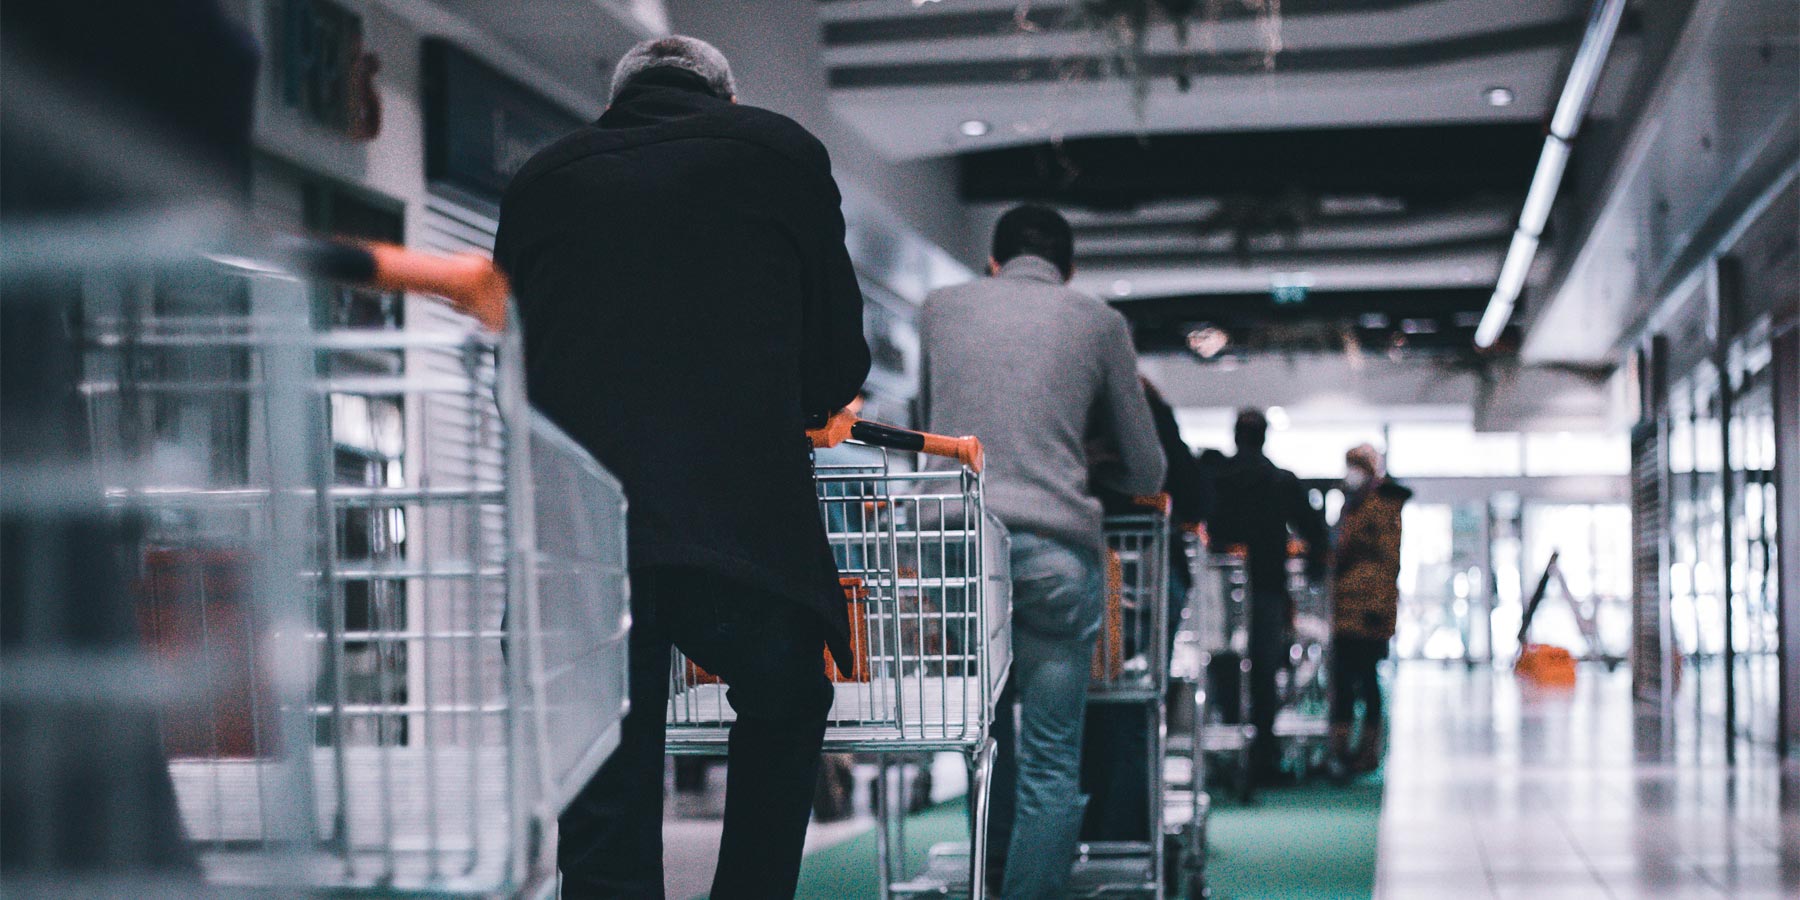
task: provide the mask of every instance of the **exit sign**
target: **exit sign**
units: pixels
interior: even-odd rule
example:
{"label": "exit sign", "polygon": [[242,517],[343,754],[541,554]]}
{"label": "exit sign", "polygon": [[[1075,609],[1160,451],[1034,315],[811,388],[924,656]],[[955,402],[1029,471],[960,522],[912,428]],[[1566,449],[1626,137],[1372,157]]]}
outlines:
{"label": "exit sign", "polygon": [[1297,273],[1280,273],[1271,277],[1270,293],[1276,305],[1294,305],[1304,302],[1313,283],[1311,273],[1299,272]]}
{"label": "exit sign", "polygon": [[1303,285],[1279,285],[1271,288],[1271,294],[1276,304],[1281,305],[1292,305],[1304,302],[1308,293],[1308,288]]}

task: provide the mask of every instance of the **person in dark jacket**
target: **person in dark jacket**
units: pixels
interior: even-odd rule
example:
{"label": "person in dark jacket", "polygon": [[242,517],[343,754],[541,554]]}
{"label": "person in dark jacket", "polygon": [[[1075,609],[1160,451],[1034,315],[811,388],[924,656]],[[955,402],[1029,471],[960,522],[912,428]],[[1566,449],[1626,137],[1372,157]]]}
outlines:
{"label": "person in dark jacket", "polygon": [[1287,662],[1293,611],[1286,578],[1289,542],[1297,537],[1304,545],[1315,570],[1329,547],[1323,515],[1311,505],[1294,474],[1275,465],[1263,453],[1268,423],[1261,410],[1241,410],[1234,427],[1237,455],[1219,465],[1215,475],[1215,509],[1208,523],[1210,544],[1215,551],[1240,545],[1246,553],[1251,600],[1249,636],[1251,721],[1255,730],[1250,757],[1253,778],[1265,782],[1279,775],[1279,751],[1272,728],[1280,705],[1275,673]]}
{"label": "person in dark jacket", "polygon": [[[1377,666],[1386,656],[1396,626],[1400,559],[1402,508],[1413,492],[1384,475],[1380,452],[1365,443],[1346,452],[1346,500],[1337,526],[1333,552],[1332,690],[1330,739],[1333,765],[1343,771],[1359,773],[1375,770],[1379,763],[1383,709]],[[1363,721],[1356,751],[1349,750],[1356,700],[1363,700]]]}
{"label": "person in dark jacket", "polygon": [[727,803],[712,898],[790,896],[795,889],[831,691],[822,663],[823,646],[849,660],[848,617],[813,490],[806,425],[853,400],[869,369],[859,288],[846,249],[839,195],[824,146],[796,123],[774,112],[738,104],[728,62],[711,44],[680,36],[642,42],[620,61],[605,115],[535,155],[516,176],[503,199],[495,257],[512,278],[524,326],[528,388],[532,401],[622,481],[629,500],[629,550],[632,573],[631,706],[618,750],[561,817],[559,855],[566,897],[662,897],[662,757],[671,645],[726,682],[737,717],[730,739]]}

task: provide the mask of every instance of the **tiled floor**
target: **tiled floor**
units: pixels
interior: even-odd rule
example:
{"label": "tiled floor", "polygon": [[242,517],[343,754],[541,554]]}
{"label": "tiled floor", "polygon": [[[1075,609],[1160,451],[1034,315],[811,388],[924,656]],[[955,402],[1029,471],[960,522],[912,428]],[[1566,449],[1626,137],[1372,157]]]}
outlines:
{"label": "tiled floor", "polygon": [[1657,726],[1634,721],[1627,672],[1584,667],[1573,694],[1544,695],[1522,690],[1508,672],[1428,663],[1400,664],[1392,691],[1392,718],[1376,890],[1378,900],[1461,898],[1756,898],[1800,898],[1800,776],[1783,776],[1768,750],[1744,746],[1735,769],[1726,766],[1690,720],[1665,737]]}

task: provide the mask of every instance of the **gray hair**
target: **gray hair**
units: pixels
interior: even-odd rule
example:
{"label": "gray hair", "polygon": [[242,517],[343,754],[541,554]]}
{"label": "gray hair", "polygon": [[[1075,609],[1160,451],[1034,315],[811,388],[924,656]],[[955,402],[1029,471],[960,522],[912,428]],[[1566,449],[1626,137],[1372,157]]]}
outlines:
{"label": "gray hair", "polygon": [[712,93],[724,100],[736,97],[737,90],[728,59],[715,47],[700,39],[679,35],[641,41],[623,56],[615,69],[611,84],[609,101],[614,100],[629,82],[644,71],[654,68],[674,68],[690,72],[704,79]]}

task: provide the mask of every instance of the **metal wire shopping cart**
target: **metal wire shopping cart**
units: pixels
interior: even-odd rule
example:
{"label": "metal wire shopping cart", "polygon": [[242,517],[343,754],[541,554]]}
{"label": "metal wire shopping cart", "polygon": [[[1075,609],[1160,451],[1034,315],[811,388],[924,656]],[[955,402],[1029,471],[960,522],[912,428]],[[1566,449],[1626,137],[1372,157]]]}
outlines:
{"label": "metal wire shopping cart", "polygon": [[[934,849],[935,856],[985,859],[988,777],[994,745],[989,735],[996,703],[1010,664],[1010,570],[1007,532],[984,508],[978,444],[903,431],[840,416],[814,439],[822,447],[842,440],[954,458],[960,463],[946,470],[904,471],[899,456],[883,448],[869,463],[815,464],[815,482],[828,537],[850,604],[855,659],[828,670],[836,693],[825,738],[825,751],[879,753],[883,768],[877,785],[887,785],[889,755],[953,751],[963,754],[968,766],[973,845]],[[735,714],[726,700],[725,686],[677,654],[672,665],[667,747],[670,754],[719,755],[725,746]],[[878,816],[878,862],[883,896],[942,895],[969,883],[947,884],[930,872],[909,879],[906,872],[903,803],[885,802]],[[986,894],[979,880],[968,889],[977,900]]]}
{"label": "metal wire shopping cart", "polygon": [[[616,745],[625,708],[626,584],[623,495],[616,481],[524,402],[519,334],[507,325],[506,283],[486,260],[434,258],[395,248],[256,239],[215,254],[80,273],[81,386],[100,490],[59,498],[134,522],[121,546],[93,546],[94,554],[121,553],[137,571],[127,598],[142,631],[142,651],[113,659],[126,678],[78,691],[65,684],[69,659],[8,660],[8,705],[56,713],[100,693],[103,705],[154,708],[173,801],[206,883],[226,890],[494,897],[543,893],[555,875],[547,837],[556,815]],[[371,298],[368,291],[436,293],[477,317],[434,328],[343,328],[333,310]],[[23,754],[46,805],[76,803],[54,785],[54,762]],[[62,598],[46,594],[28,602],[51,615]]]}
{"label": "metal wire shopping cart", "polygon": [[1169,667],[1169,501],[1165,494],[1139,499],[1141,511],[1107,517],[1104,530],[1108,570],[1108,598],[1106,616],[1094,654],[1088,703],[1138,713],[1128,727],[1143,728],[1146,782],[1144,839],[1083,842],[1079,847],[1069,889],[1070,896],[1165,896],[1164,787],[1166,700]]}
{"label": "metal wire shopping cart", "polygon": [[1295,554],[1288,559],[1289,591],[1294,611],[1293,643],[1289,647],[1289,663],[1280,681],[1282,709],[1275,722],[1275,731],[1287,767],[1302,776],[1323,766],[1329,735],[1329,690],[1326,661],[1331,635],[1331,602],[1328,580],[1308,573],[1304,559]]}
{"label": "metal wire shopping cart", "polygon": [[[1196,534],[1183,533],[1184,557],[1194,582],[1183,604],[1169,659],[1169,679],[1162,790],[1165,833],[1173,836],[1176,853],[1164,863],[1165,890],[1198,900],[1206,896],[1207,828],[1212,799],[1207,789],[1206,742],[1209,717],[1209,695],[1206,674],[1213,644],[1209,641],[1225,584],[1212,567],[1206,545]],[[1171,890],[1178,881],[1184,888]]]}
{"label": "metal wire shopping cart", "polygon": [[[1250,718],[1249,624],[1251,605],[1246,558],[1240,548],[1227,548],[1222,552],[1201,552],[1196,565],[1196,589],[1185,633],[1192,633],[1190,656],[1195,695],[1205,701],[1197,708],[1192,733],[1179,742],[1184,752],[1192,755],[1198,785],[1204,783],[1206,755],[1228,759],[1239,798],[1250,801],[1255,793],[1249,753],[1254,731]],[[1304,560],[1295,555],[1287,561],[1289,595],[1294,605],[1295,630],[1286,663],[1276,674],[1280,706],[1273,728],[1285,761],[1301,775],[1316,767],[1321,758],[1328,732],[1326,721],[1327,690],[1324,660],[1329,638],[1329,592],[1325,584],[1307,575]]]}

